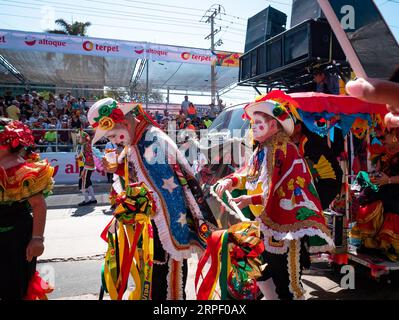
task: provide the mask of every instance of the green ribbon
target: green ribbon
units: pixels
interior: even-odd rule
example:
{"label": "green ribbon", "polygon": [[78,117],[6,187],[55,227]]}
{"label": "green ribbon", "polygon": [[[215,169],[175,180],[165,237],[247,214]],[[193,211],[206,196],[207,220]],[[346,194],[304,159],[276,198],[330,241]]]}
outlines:
{"label": "green ribbon", "polygon": [[221,271],[219,279],[219,281],[221,292],[221,300],[227,300],[228,292],[227,288],[228,272],[227,265],[228,267],[228,256],[229,252],[228,247],[228,233],[226,230],[223,235],[222,241],[221,262]]}

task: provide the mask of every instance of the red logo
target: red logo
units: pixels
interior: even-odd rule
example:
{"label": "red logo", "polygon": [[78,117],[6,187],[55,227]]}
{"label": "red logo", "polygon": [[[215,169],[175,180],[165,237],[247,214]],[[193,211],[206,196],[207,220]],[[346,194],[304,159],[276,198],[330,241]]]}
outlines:
{"label": "red logo", "polygon": [[25,42],[28,46],[32,46],[36,44],[36,39],[33,37],[28,36],[26,37],[25,38]]}
{"label": "red logo", "polygon": [[87,41],[83,42],[82,46],[85,51],[92,51],[94,47],[94,44],[90,41]]}
{"label": "red logo", "polygon": [[58,161],[57,159],[53,159],[50,161],[54,169],[53,176],[54,178],[57,174],[59,169]]}
{"label": "red logo", "polygon": [[188,52],[183,52],[181,55],[181,57],[185,60],[191,59],[190,58],[191,54]]}
{"label": "red logo", "polygon": [[6,43],[5,36],[1,36],[0,39],[0,43]]}
{"label": "red logo", "polygon": [[144,52],[144,48],[140,46],[139,47],[135,47],[134,51],[138,54],[142,54]]}
{"label": "red logo", "polygon": [[82,46],[85,51],[93,51],[91,50],[99,51],[103,51],[108,53],[111,52],[119,52],[119,47],[117,44],[116,46],[102,45],[96,44],[90,41],[86,41],[84,42],[83,42]]}

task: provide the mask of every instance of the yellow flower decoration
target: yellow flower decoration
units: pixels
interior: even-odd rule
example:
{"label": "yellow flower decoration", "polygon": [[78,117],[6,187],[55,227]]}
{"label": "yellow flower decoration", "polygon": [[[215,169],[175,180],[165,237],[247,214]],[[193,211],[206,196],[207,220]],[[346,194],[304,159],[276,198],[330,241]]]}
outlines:
{"label": "yellow flower decoration", "polygon": [[296,181],[298,185],[302,188],[304,188],[305,184],[305,179],[299,176],[298,176]]}
{"label": "yellow flower decoration", "polygon": [[294,179],[291,179],[288,183],[288,190],[292,191],[293,189],[294,191]]}
{"label": "yellow flower decoration", "polygon": [[99,128],[107,131],[112,130],[115,124],[113,120],[109,117],[105,116],[101,118],[99,122]]}
{"label": "yellow flower decoration", "polygon": [[280,198],[281,198],[285,197],[285,193],[282,186],[278,188],[277,191],[278,194]]}

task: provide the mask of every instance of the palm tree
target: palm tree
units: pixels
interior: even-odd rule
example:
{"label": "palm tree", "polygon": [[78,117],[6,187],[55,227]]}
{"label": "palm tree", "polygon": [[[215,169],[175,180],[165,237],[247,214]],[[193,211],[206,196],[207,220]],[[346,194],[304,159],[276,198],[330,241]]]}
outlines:
{"label": "palm tree", "polygon": [[59,19],[55,20],[56,25],[57,24],[62,28],[60,29],[50,30],[46,30],[47,33],[62,34],[73,35],[82,36],[86,36],[87,34],[87,29],[90,25],[91,27],[91,22],[84,22],[86,23],[80,22],[74,22],[70,24],[63,19]]}

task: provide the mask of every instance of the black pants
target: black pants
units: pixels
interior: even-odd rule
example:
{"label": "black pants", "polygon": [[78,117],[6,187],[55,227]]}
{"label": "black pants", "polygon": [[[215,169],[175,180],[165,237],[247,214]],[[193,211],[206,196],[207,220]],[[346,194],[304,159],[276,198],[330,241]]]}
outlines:
{"label": "black pants", "polygon": [[[159,301],[165,301],[167,298],[167,294],[168,282],[167,284],[168,277],[167,277],[169,270],[168,266],[168,262],[162,265],[156,264],[153,265],[152,289],[152,300]],[[187,299],[186,298],[185,288],[187,280],[187,272],[188,270],[186,258],[183,262],[183,300]]]}
{"label": "black pants", "polygon": [[[282,254],[276,254],[265,251],[262,255],[265,263],[267,263],[267,266],[263,272],[261,278],[257,281],[265,281],[272,278],[276,288],[276,292],[280,300],[293,300],[294,296],[289,289],[290,282],[288,268],[288,253]],[[302,274],[302,270],[310,268],[310,257],[308,251],[305,246],[307,239],[301,239],[300,256],[300,277]]]}
{"label": "black pants", "polygon": [[[163,264],[153,263],[152,288],[152,300],[165,301],[167,298],[168,281],[168,277],[169,269],[168,264],[170,257],[165,251],[162,246],[155,223],[152,223],[154,231],[154,260]],[[187,261],[188,260],[184,259],[182,269],[183,267],[183,299],[186,299],[185,289],[187,280],[188,266]]]}
{"label": "black pants", "polygon": [[36,257],[30,263],[26,259],[26,248],[30,241],[32,234],[33,219],[28,209],[26,201],[22,203],[16,203],[10,206],[4,205],[0,205],[0,250],[1,254],[0,271],[1,278],[0,283],[0,300],[20,300],[24,298],[27,292],[28,284],[36,269]]}
{"label": "black pants", "polygon": [[[85,169],[82,167],[80,167],[79,182],[79,190],[85,189],[85,190],[91,186],[92,186],[91,176],[93,171],[94,170],[89,170]],[[82,172],[84,169],[85,171],[82,177]]]}
{"label": "black pants", "polygon": [[113,173],[108,173],[107,171],[107,177],[108,183],[112,183],[113,181]]}

